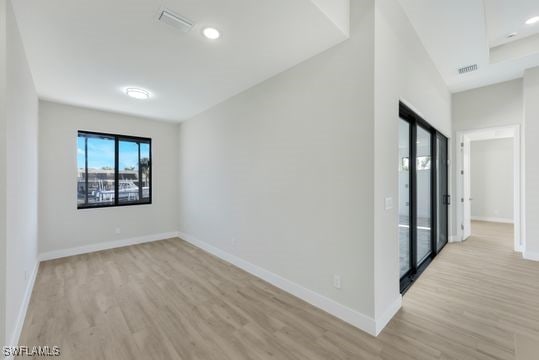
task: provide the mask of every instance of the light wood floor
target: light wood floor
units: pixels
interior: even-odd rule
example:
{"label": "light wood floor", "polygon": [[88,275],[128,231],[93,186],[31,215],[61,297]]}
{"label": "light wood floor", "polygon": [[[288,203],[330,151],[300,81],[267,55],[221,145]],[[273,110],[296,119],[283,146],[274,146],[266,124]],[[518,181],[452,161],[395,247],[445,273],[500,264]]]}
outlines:
{"label": "light wood floor", "polygon": [[[379,337],[372,337],[230,265],[225,263],[182,241],[174,239],[45,262],[40,267],[20,342],[24,345],[61,345],[62,359],[109,359],[113,360],[162,359],[239,360],[250,359],[393,359],[397,360],[446,359],[514,359],[517,351],[525,360],[526,352],[539,355],[539,350],[529,351],[539,340],[539,263],[525,261],[512,252],[512,226],[474,222],[474,236],[463,244],[449,244],[404,297],[403,307]],[[514,344],[524,344],[519,351]]]}

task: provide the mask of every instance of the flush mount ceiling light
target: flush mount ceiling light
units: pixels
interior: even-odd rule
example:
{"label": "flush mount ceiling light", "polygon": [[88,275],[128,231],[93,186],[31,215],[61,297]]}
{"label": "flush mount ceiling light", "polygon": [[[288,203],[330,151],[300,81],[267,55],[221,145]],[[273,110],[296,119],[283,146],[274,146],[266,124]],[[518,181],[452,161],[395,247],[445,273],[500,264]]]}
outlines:
{"label": "flush mount ceiling light", "polygon": [[206,38],[211,40],[215,40],[219,39],[221,35],[219,31],[216,29],[211,27],[207,27],[203,29],[202,33]]}
{"label": "flush mount ceiling light", "polygon": [[143,89],[137,88],[126,88],[125,91],[126,95],[127,95],[133,98],[141,100],[145,100],[149,99],[151,95],[149,91]]}
{"label": "flush mount ceiling light", "polygon": [[533,17],[529,19],[525,22],[527,26],[528,25],[531,25],[539,22],[539,16],[534,16],[536,17]]}

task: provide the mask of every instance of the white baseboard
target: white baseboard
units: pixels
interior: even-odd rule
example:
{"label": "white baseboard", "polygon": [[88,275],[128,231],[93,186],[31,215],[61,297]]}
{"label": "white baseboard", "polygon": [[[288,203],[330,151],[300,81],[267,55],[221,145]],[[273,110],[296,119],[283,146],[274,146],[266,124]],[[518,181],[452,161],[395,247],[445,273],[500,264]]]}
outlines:
{"label": "white baseboard", "polygon": [[400,295],[383,314],[380,318],[376,320],[376,329],[375,336],[378,336],[380,333],[387,325],[400,309],[402,305],[402,295]]}
{"label": "white baseboard", "polygon": [[[35,264],[26,287],[21,306],[20,306],[16,321],[15,329],[10,340],[9,346],[17,346],[19,342],[20,337],[26,316],[29,304],[36,279],[40,261],[38,259]],[[13,356],[4,358],[9,360],[13,359]]]}
{"label": "white baseboard", "polygon": [[51,251],[39,254],[39,261],[44,261],[66,257],[83,254],[99,251],[122,247],[139,244],[161,240],[178,237],[178,232],[168,232],[170,233],[165,233],[150,235],[127,239],[120,240],[87,245],[73,248]]}
{"label": "white baseboard", "polygon": [[527,260],[539,261],[539,253],[535,252],[525,251],[523,253],[523,258]]}
{"label": "white baseboard", "polygon": [[401,298],[397,299],[378,321],[372,318],[313,291],[258,266],[248,262],[238,257],[204,242],[199,240],[191,235],[179,232],[179,237],[193,245],[215,256],[232,264],[257,277],[297,297],[322,310],[374,336],[377,336],[401,306]]}
{"label": "white baseboard", "polygon": [[449,243],[453,243],[460,242],[460,241],[457,236],[450,236],[449,239]]}
{"label": "white baseboard", "polygon": [[[170,232],[121,240],[88,245],[67,249],[58,250],[42,253],[38,257],[40,261],[44,261],[88,253],[138,244],[179,237],[197,247],[230,263],[267,282],[299,298],[324,311],[374,336],[379,334],[401,307],[402,296],[395,300],[379,319],[374,319],[311,290],[271,272],[248,262],[238,257],[199,240],[192,236],[181,232]],[[20,320],[20,329],[18,324],[18,330],[15,345],[19,337],[37,273],[39,262],[32,275],[32,279],[28,287],[24,305],[21,311]]]}
{"label": "white baseboard", "polygon": [[480,221],[489,222],[504,223],[513,224],[515,220],[506,218],[489,217],[473,216],[471,218],[472,221]]}

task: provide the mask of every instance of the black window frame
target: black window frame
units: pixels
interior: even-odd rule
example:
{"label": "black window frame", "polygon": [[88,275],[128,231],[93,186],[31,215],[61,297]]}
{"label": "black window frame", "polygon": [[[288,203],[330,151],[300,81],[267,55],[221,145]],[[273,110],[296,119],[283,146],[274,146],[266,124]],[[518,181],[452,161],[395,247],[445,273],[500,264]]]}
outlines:
{"label": "black window frame", "polygon": [[[114,146],[115,150],[114,157],[114,203],[108,203],[88,204],[88,152],[86,146],[85,153],[85,179],[86,183],[85,188],[86,193],[85,204],[81,204],[77,203],[77,210],[117,207],[145,205],[151,205],[152,201],[153,179],[152,175],[153,171],[152,150],[152,139],[150,138],[127,135],[104,133],[92,131],[78,130],[77,133],[77,139],[82,135],[87,135],[90,137],[101,137],[114,139]],[[130,202],[120,202],[118,194],[119,192],[119,156],[119,145],[121,141],[135,142],[139,144],[139,164],[138,168],[139,184],[142,180],[142,169],[140,165],[140,144],[149,144],[149,169],[148,173],[149,187],[149,198],[142,200],[142,195],[139,195],[139,200]],[[144,191],[141,186],[139,186],[140,192]]]}
{"label": "black window frame", "polygon": [[[437,193],[438,169],[437,159],[438,155],[436,144],[437,138],[440,137],[445,139],[446,150],[445,154],[449,157],[448,146],[448,138],[446,137],[410,108],[402,102],[399,102],[399,119],[408,122],[410,126],[409,134],[410,152],[409,168],[410,176],[409,182],[410,214],[410,257],[411,267],[405,274],[400,277],[400,292],[404,295],[407,291],[431,263],[441,252],[447,243],[448,238],[449,224],[448,220],[450,212],[448,208],[444,229],[446,233],[446,241],[438,250],[437,237],[437,226],[439,198]],[[431,223],[431,251],[421,263],[417,265],[417,205],[416,201],[417,197],[417,158],[416,154],[417,128],[421,127],[431,135],[431,192],[430,197],[431,203],[431,211],[430,215]],[[447,177],[443,205],[449,207],[450,203],[449,186],[449,178],[448,163],[445,164]]]}

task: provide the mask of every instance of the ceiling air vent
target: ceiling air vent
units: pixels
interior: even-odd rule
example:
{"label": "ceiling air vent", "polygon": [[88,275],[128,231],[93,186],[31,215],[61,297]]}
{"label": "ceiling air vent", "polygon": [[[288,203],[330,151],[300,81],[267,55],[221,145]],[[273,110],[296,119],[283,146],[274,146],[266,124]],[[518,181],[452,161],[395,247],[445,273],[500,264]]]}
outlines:
{"label": "ceiling air vent", "polygon": [[459,74],[463,74],[471,72],[478,70],[478,65],[476,64],[472,65],[471,65],[464,67],[462,67],[458,69]]}
{"label": "ceiling air vent", "polygon": [[169,10],[165,9],[160,13],[159,20],[180,30],[183,32],[189,32],[193,26],[193,23],[187,19],[181,16],[176,14]]}

